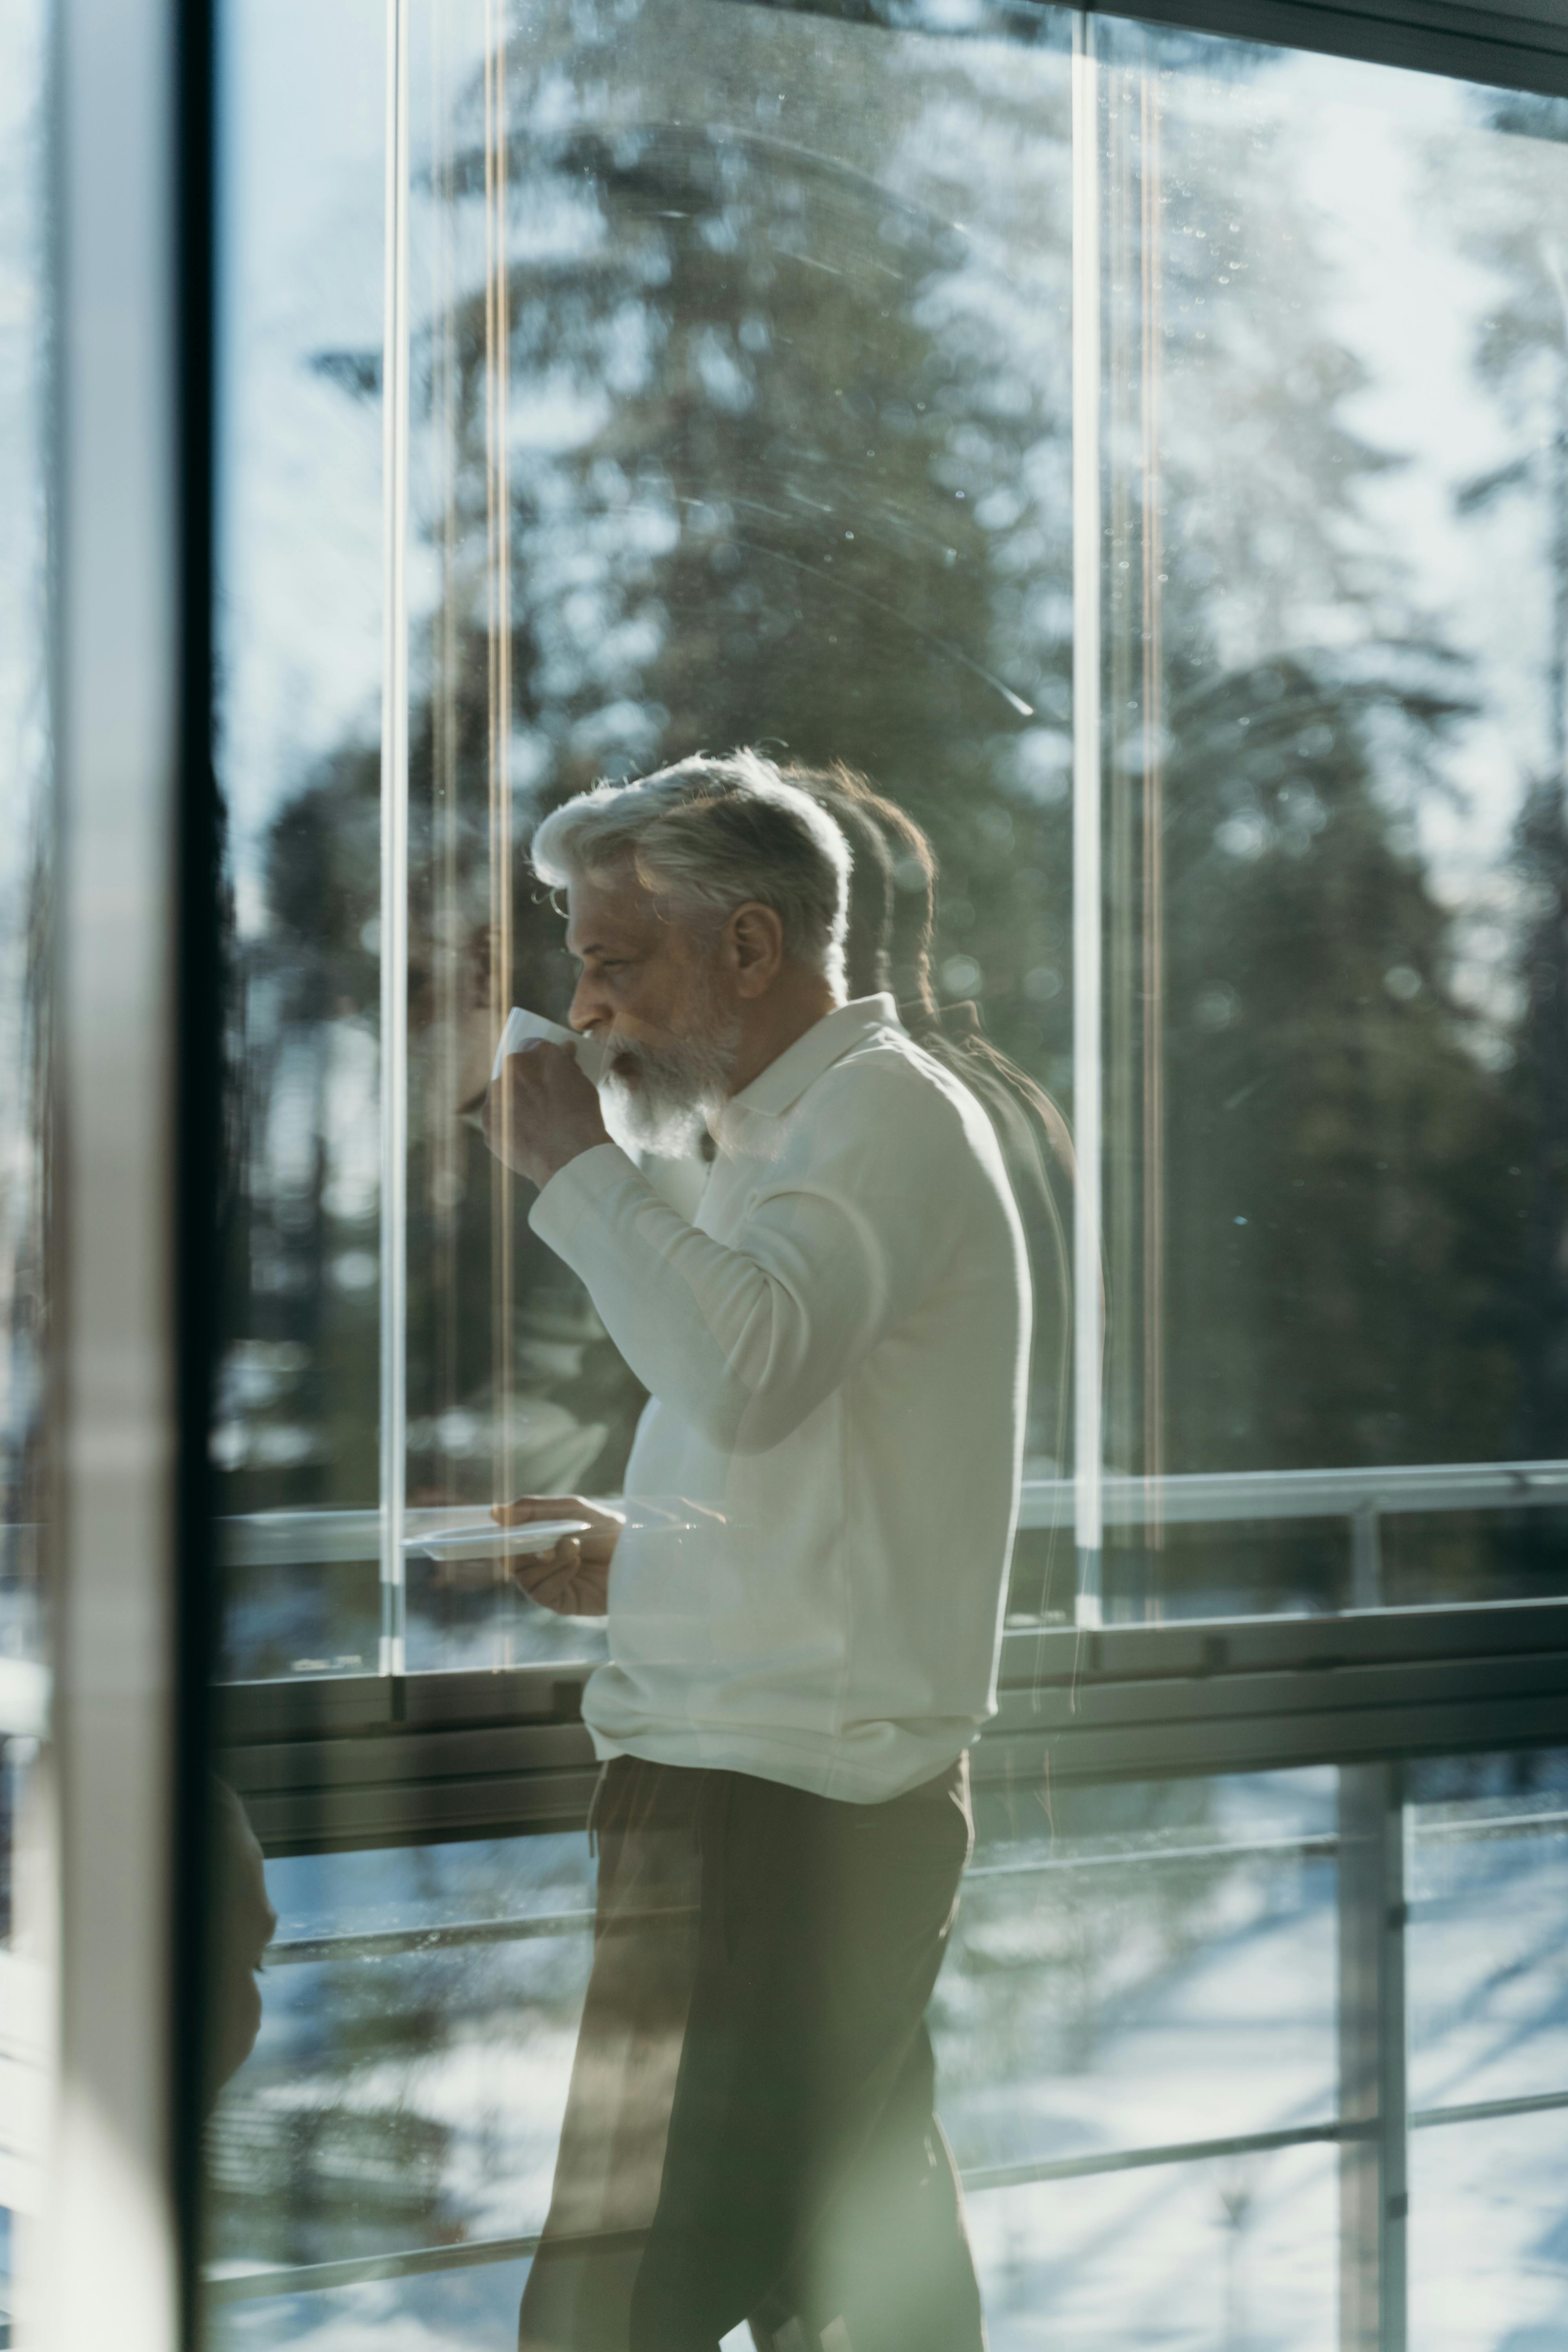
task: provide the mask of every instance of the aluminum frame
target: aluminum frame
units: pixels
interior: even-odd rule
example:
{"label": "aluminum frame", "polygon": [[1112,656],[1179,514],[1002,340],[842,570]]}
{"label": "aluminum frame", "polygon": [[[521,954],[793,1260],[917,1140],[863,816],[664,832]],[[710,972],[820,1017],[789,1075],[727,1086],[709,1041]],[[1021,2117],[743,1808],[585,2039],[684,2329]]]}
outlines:
{"label": "aluminum frame", "polygon": [[409,432],[409,0],[385,0],[385,139],[383,388],[383,648],[381,773],[380,1021],[380,1252],[379,1549],[381,1585],[380,1672],[399,1675],[405,1667],[406,1592],[405,1561],[407,1279],[407,1058],[409,821],[408,623],[407,570]]}
{"label": "aluminum frame", "polygon": [[176,941],[184,704],[183,489],[179,459],[181,247],[174,162],[181,145],[176,16],[167,0],[61,0],[58,20],[55,140],[58,218],[58,576],[54,679],[59,820],[53,1406],[60,1472],[51,1546],[55,1683],[50,1736],[58,1822],[54,2117],[43,2220],[22,2272],[18,2339],[60,2351],[112,2339],[130,2352],[166,2352],[182,2334],[181,2252],[172,2110],[176,1681],[177,1286],[174,1212],[178,1182]]}
{"label": "aluminum frame", "polygon": [[211,1526],[205,1461],[217,1110],[216,830],[210,751],[210,22],[205,0],[55,0],[51,91],[55,348],[51,614],[57,883],[52,1121],[50,1421],[56,1475],[47,1546],[53,1668],[45,1751],[55,1828],[51,2119],[39,2221],[18,2246],[16,2342],[65,2352],[111,2339],[131,2352],[169,2352],[190,2336],[198,2048],[176,2021],[190,2015],[201,1969],[205,1632]]}
{"label": "aluminum frame", "polygon": [[1144,6],[1067,10],[1044,0],[974,0],[960,13],[925,0],[927,12],[877,0],[747,0],[748,5],[774,5],[915,31],[925,22],[946,34],[1050,39],[1064,17],[1100,15],[1242,41],[1296,48],[1544,95],[1568,95],[1568,6],[1563,0],[1149,0]]}
{"label": "aluminum frame", "polygon": [[1549,95],[1568,95],[1568,8],[1562,0],[1532,0],[1532,5],[1455,5],[1455,0],[1151,0],[1135,10],[1116,11],[1144,22],[1338,56],[1351,59]]}
{"label": "aluminum frame", "polygon": [[[1101,1780],[1251,1771],[1562,1745],[1568,1741],[1568,1601],[1314,1619],[1239,1620],[1184,1626],[1009,1633],[1005,1642],[999,1713],[973,1752],[977,1789],[1054,1780]],[[595,1769],[580,1707],[589,1664],[230,1685],[219,1694],[222,1770],[243,1797],[265,1850],[278,1854],[575,1827],[584,1822]]]}

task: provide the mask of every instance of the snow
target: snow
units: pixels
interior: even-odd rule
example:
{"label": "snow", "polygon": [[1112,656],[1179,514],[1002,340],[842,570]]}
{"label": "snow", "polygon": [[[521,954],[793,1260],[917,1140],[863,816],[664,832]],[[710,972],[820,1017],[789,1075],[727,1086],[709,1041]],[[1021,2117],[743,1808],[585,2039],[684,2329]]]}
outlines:
{"label": "snow", "polygon": [[[934,2010],[944,2125],[963,2167],[1075,2157],[1300,2126],[1335,2113],[1335,1870],[1331,1858],[1225,1851],[1332,1830],[1334,1775],[1318,1770],[1190,1785],[1173,1822],[1163,1790],[1091,1793],[1053,1849],[984,1838],[975,1864],[1012,1864],[1006,1875],[972,1878]],[[994,2352],[1326,2352],[1337,2336],[1338,2153],[1316,2145],[970,2191],[967,2209]],[[244,2100],[247,2075],[283,2105],[331,2095],[373,2115],[391,2104],[446,2125],[445,2211],[468,2238],[528,2232],[542,2221],[587,1952],[584,1938],[563,1937],[363,1963],[358,1999],[381,2014],[381,2038],[358,2066],[322,2074],[323,1969],[306,1966],[268,1972],[264,2042],[230,2095]],[[1568,1831],[1549,1771],[1517,1790],[1411,1807],[1410,2098],[1415,2108],[1568,2089]],[[1542,2352],[1568,2342],[1567,2111],[1416,2130],[1411,2138],[1411,2343],[1425,2352]],[[498,1906],[558,1913],[586,1900],[589,1865],[582,1839],[552,1838],[273,1864],[282,1936],[498,1916]],[[525,2263],[505,2264],[220,2308],[214,2337],[237,2352],[305,2342],[316,2352],[447,2345],[509,2347]],[[1194,1815],[1219,1861],[1162,1862],[1161,1849],[1192,1843]],[[1498,1817],[1540,1821],[1528,1834],[1491,1832]],[[311,2259],[367,2249],[314,2243]],[[329,2014],[344,2016],[342,1969]],[[1079,1873],[1062,1863],[1111,1853]]]}

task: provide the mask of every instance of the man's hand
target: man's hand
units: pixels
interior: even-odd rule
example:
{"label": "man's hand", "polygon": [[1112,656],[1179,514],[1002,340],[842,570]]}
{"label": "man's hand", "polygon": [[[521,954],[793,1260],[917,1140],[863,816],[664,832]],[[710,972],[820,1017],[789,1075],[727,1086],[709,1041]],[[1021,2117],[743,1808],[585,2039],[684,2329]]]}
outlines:
{"label": "man's hand", "polygon": [[510,1562],[512,1577],[530,1599],[559,1614],[576,1616],[602,1616],[606,1613],[608,1579],[614,1549],[624,1525],[622,1517],[598,1508],[577,1496],[525,1497],[495,1507],[492,1515],[502,1527],[522,1526],[540,1519],[579,1518],[588,1521],[588,1531],[582,1536],[563,1538],[551,1551],[524,1556]]}
{"label": "man's hand", "polygon": [[595,1087],[581,1069],[569,1048],[537,1040],[507,1057],[487,1096],[481,1120],[489,1150],[505,1163],[542,1188],[567,1161],[609,1139]]}

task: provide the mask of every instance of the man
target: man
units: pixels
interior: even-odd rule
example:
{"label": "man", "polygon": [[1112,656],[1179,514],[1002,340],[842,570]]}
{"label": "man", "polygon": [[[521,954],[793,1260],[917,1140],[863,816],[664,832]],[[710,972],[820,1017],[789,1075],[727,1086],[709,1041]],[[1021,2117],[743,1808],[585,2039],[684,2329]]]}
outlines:
{"label": "man", "polygon": [[[650,1394],[627,1469],[625,1519],[573,1501],[591,1531],[519,1571],[544,1606],[608,1615],[609,1662],[589,1679],[583,1709],[605,1768],[595,1811],[601,1874],[595,1951],[547,2229],[522,2304],[524,2352],[707,2352],[747,2317],[757,2343],[806,2352],[973,2352],[984,2339],[952,2164],[932,2115],[932,2061],[923,2021],[971,1842],[965,1748],[994,1707],[995,1660],[1018,1481],[1030,1303],[1023,1241],[991,1126],[970,1094],[907,1038],[889,997],[841,1001],[848,851],[831,816],[756,753],[738,752],[579,796],[543,822],[531,847],[540,877],[566,893],[568,947],[582,969],[569,1019],[608,1049],[602,1100],[566,1049],[540,1045],[509,1060],[485,1115],[491,1147],[540,1186],[532,1226],[584,1282],[607,1328]],[[707,1124],[715,1159],[694,1223],[663,1202],[618,1141],[676,1153]],[[562,1511],[561,1498],[529,1497],[499,1514],[510,1524]]]}

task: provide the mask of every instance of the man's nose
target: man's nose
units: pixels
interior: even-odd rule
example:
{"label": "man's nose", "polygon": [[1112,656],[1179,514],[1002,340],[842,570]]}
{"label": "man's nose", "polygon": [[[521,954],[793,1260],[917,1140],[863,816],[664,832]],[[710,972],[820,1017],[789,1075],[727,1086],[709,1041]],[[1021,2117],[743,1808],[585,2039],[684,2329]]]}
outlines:
{"label": "man's nose", "polygon": [[588,1033],[609,1023],[614,1014],[602,985],[585,971],[579,977],[568,1014],[568,1024],[576,1032]]}

